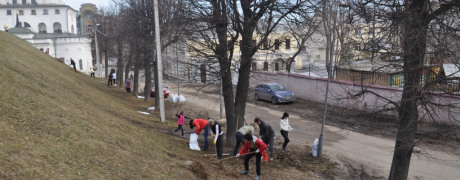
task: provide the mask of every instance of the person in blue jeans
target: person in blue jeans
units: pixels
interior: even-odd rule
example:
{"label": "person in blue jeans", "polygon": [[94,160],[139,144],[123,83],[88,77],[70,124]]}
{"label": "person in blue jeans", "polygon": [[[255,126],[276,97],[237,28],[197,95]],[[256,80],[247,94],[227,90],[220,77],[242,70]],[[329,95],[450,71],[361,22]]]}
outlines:
{"label": "person in blue jeans", "polygon": [[245,144],[244,134],[249,134],[254,135],[254,129],[256,128],[256,124],[252,123],[250,124],[252,125],[247,125],[243,126],[237,131],[235,135],[236,139],[236,143],[233,152],[233,156],[237,156],[235,155],[237,154],[241,143]]}
{"label": "person in blue jeans", "polygon": [[193,129],[195,126],[195,129],[193,133],[196,133],[198,135],[200,134],[201,130],[205,130],[204,135],[204,137],[205,145],[203,149],[205,152],[208,148],[208,143],[209,125],[209,121],[208,121],[204,119],[192,119],[194,120],[190,120],[189,124],[191,129]]}

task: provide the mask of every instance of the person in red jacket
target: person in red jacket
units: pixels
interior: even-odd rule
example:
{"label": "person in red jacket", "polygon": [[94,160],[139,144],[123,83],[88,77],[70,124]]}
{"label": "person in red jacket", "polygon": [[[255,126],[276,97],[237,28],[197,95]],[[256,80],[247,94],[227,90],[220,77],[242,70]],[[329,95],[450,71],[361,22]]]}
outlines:
{"label": "person in red jacket", "polygon": [[207,120],[203,119],[192,119],[194,120],[190,120],[189,124],[191,129],[193,129],[195,126],[195,129],[193,133],[196,133],[198,135],[200,134],[201,130],[205,130],[204,135],[204,137],[205,145],[203,149],[205,152],[208,148],[208,142],[209,126],[209,122]]}
{"label": "person in red jacket", "polygon": [[256,171],[257,175],[254,179],[254,180],[258,180],[260,175],[261,175],[260,166],[261,156],[267,163],[268,161],[268,156],[264,150],[268,147],[267,146],[263,141],[252,135],[248,133],[244,135],[245,140],[246,140],[242,148],[238,154],[235,156],[238,157],[241,155],[245,155],[244,160],[244,162],[245,170],[240,173],[241,174],[248,174],[249,168],[249,161],[255,154],[256,158]]}

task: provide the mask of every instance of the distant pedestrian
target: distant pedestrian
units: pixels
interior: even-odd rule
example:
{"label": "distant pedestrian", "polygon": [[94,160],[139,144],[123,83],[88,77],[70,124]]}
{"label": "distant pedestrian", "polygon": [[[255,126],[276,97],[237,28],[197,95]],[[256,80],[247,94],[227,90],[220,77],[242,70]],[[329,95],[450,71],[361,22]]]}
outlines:
{"label": "distant pedestrian", "polygon": [[70,59],[71,61],[70,65],[73,66],[74,72],[76,72],[76,65],[75,61],[71,58]]}
{"label": "distant pedestrian", "polygon": [[272,127],[267,122],[263,121],[259,118],[255,118],[254,122],[257,124],[258,124],[260,130],[259,133],[263,142],[269,147],[270,157],[271,162],[273,159],[273,154],[274,150],[273,149],[275,133]]}
{"label": "distant pedestrian", "polygon": [[118,86],[116,84],[117,75],[115,71],[116,70],[113,70],[112,79],[114,86]]}
{"label": "distant pedestrian", "polygon": [[131,77],[128,77],[125,82],[125,86],[127,93],[131,93],[131,87],[132,81]]}
{"label": "distant pedestrian", "polygon": [[254,132],[256,125],[255,123],[251,123],[251,125],[247,125],[243,126],[239,129],[238,130],[235,135],[236,143],[233,152],[233,156],[235,156],[238,152],[241,143],[245,144],[244,135],[245,134],[249,134],[254,135]]}
{"label": "distant pedestrian", "polygon": [[190,120],[189,124],[191,129],[193,129],[195,126],[195,129],[193,133],[196,133],[198,135],[200,134],[201,130],[205,130],[204,135],[204,142],[205,144],[203,149],[205,152],[208,148],[208,142],[209,126],[209,122],[207,120],[203,119],[192,119],[194,120]]}
{"label": "distant pedestrian", "polygon": [[177,129],[176,128],[173,132],[175,135],[177,131],[180,130],[181,130],[181,136],[184,137],[185,137],[184,132],[183,126],[184,124],[184,119],[191,119],[187,117],[183,114],[185,114],[184,111],[182,111],[179,113],[180,112],[176,113],[176,117],[178,118],[177,121],[178,126]]}
{"label": "distant pedestrian", "polygon": [[245,142],[243,147],[240,151],[236,156],[237,157],[241,156],[239,155],[244,155],[244,164],[245,170],[239,173],[244,175],[249,173],[249,162],[251,158],[255,155],[256,156],[255,161],[256,159],[256,171],[257,175],[254,179],[254,180],[258,180],[261,174],[260,165],[261,159],[263,158],[267,163],[268,161],[268,157],[265,151],[267,147],[267,145],[255,136],[253,136],[250,134],[245,134],[244,137],[246,141]]}
{"label": "distant pedestrian", "polygon": [[287,145],[290,141],[288,136],[288,132],[293,131],[293,129],[289,124],[288,117],[289,119],[289,114],[286,112],[284,112],[282,118],[281,116],[280,125],[280,132],[281,134],[284,138],[284,142],[282,148],[283,152],[284,151]]}
{"label": "distant pedestrian", "polygon": [[8,32],[8,27],[5,23],[4,25],[4,28],[5,32]]}
{"label": "distant pedestrian", "polygon": [[114,85],[113,84],[113,75],[115,70],[113,69],[111,69],[111,70],[108,77],[108,86]]}
{"label": "distant pedestrian", "polygon": [[223,147],[223,138],[224,132],[218,122],[217,122],[212,119],[209,122],[209,124],[211,128],[211,134],[215,137],[213,142],[216,146],[217,159],[220,160],[222,159]]}
{"label": "distant pedestrian", "polygon": [[93,68],[91,66],[90,71],[90,76],[94,78],[95,78],[95,72]]}

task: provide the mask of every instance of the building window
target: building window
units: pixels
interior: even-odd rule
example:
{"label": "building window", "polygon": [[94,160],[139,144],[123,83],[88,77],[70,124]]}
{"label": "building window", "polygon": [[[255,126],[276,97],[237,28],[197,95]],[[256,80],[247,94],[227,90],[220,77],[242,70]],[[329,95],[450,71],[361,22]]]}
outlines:
{"label": "building window", "polygon": [[48,10],[46,9],[43,10],[43,15],[48,15]]}
{"label": "building window", "polygon": [[32,0],[31,3],[32,4],[37,4],[36,0]]}
{"label": "building window", "polygon": [[290,49],[290,44],[291,46],[290,40],[291,39],[286,39],[286,49]]}
{"label": "building window", "polygon": [[265,40],[263,44],[263,48],[264,50],[268,50],[269,48],[268,40]]}
{"label": "building window", "polygon": [[279,39],[275,39],[275,45],[274,43],[275,49],[275,50],[279,50],[280,43]]}
{"label": "building window", "polygon": [[79,61],[79,69],[82,70],[83,70],[83,63],[81,58]]}
{"label": "building window", "polygon": [[356,43],[358,44],[355,44],[355,50],[361,51],[362,49],[362,47],[360,43]]}
{"label": "building window", "polygon": [[251,44],[252,45],[250,46],[254,48],[257,44],[257,40],[252,40]]}
{"label": "building window", "polygon": [[31,10],[31,15],[36,15],[36,10]]}
{"label": "building window", "polygon": [[19,15],[24,15],[24,11],[23,10],[19,10]]}
{"label": "building window", "polygon": [[46,26],[44,23],[39,23],[38,28],[39,29],[39,33],[47,33]]}
{"label": "building window", "polygon": [[24,23],[24,27],[26,27],[30,28],[31,27],[29,23],[25,22]]}
{"label": "building window", "polygon": [[12,14],[11,10],[7,10],[7,15],[12,15]]}
{"label": "building window", "polygon": [[62,31],[61,24],[59,22],[55,22],[53,25],[53,33],[62,33]]}
{"label": "building window", "polygon": [[369,28],[369,36],[374,36],[374,30],[375,32],[374,28]]}
{"label": "building window", "polygon": [[86,20],[88,21],[92,21],[92,16],[88,14],[87,16],[86,14]]}
{"label": "building window", "polygon": [[22,4],[24,5],[27,4],[26,0],[22,0]]}
{"label": "building window", "polygon": [[355,35],[359,36],[360,34],[361,36],[361,29],[360,28],[356,28],[355,31]]}
{"label": "building window", "polygon": [[55,12],[55,14],[60,14],[60,10],[58,9],[56,9]]}
{"label": "building window", "polygon": [[14,0],[12,1],[13,5],[17,5],[17,0]]}

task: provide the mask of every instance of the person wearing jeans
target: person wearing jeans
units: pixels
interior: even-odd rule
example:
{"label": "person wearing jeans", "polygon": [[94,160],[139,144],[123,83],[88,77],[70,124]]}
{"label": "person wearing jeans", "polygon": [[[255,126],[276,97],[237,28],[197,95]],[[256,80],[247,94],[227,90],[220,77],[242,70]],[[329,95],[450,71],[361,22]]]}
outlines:
{"label": "person wearing jeans", "polygon": [[244,138],[244,134],[249,134],[254,135],[255,124],[252,123],[251,125],[242,126],[236,133],[235,135],[236,139],[236,143],[233,152],[233,156],[235,156],[238,152],[240,144],[245,142]]}
{"label": "person wearing jeans", "polygon": [[174,133],[175,135],[177,131],[180,130],[181,130],[181,133],[182,137],[186,137],[184,135],[183,124],[184,126],[184,119],[191,119],[189,118],[184,115],[184,111],[179,112],[181,113],[176,113],[176,117],[178,117],[177,122],[178,126],[179,127],[172,132]]}
{"label": "person wearing jeans", "polygon": [[205,145],[203,149],[205,152],[208,148],[208,140],[209,126],[209,122],[207,120],[203,119],[192,119],[194,120],[190,120],[189,124],[191,129],[193,129],[195,126],[194,134],[195,132],[198,136],[200,134],[201,130],[205,129],[204,136]]}

